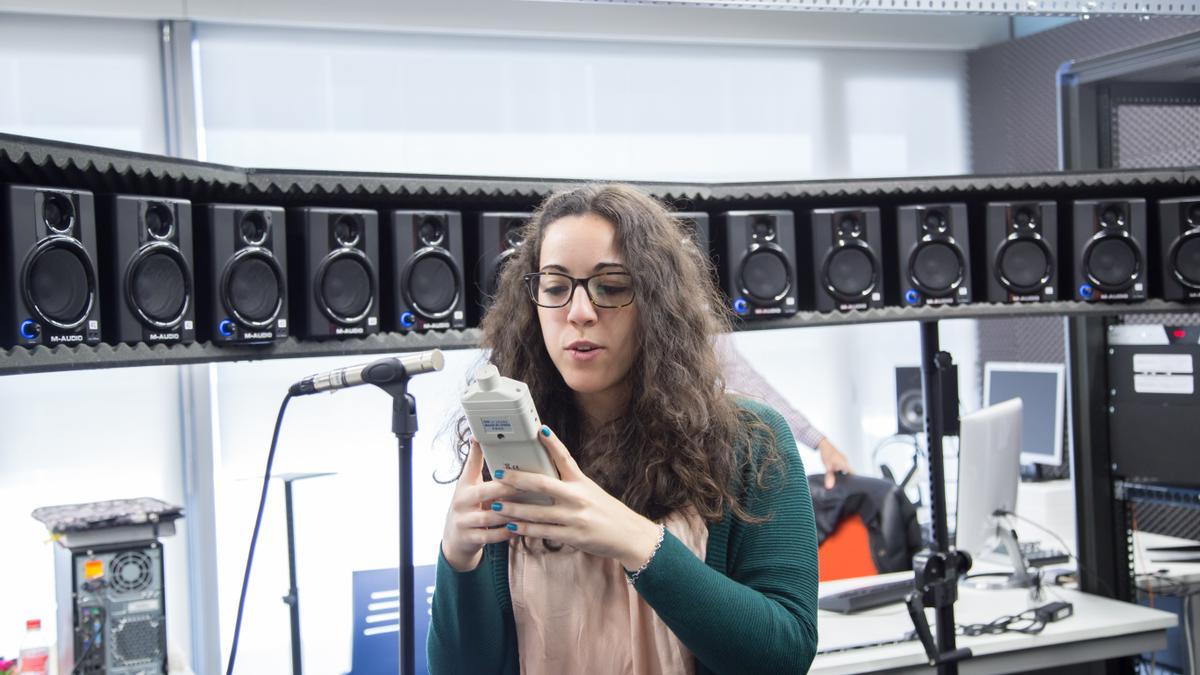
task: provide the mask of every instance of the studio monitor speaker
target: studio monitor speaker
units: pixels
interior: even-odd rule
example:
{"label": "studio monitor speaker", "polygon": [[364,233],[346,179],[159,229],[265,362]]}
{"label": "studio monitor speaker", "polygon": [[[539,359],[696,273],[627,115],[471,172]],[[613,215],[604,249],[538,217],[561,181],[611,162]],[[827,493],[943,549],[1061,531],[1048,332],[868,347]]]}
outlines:
{"label": "studio monitor speaker", "polygon": [[813,251],[813,269],[817,277],[815,285],[817,310],[822,311],[866,309],[882,307],[884,303],[883,248],[879,208],[837,208],[813,210],[811,216]]}
{"label": "studio monitor speaker", "polygon": [[288,250],[290,258],[290,293],[292,301],[292,333],[301,337],[316,338],[362,336],[379,332],[379,275],[380,241],[377,211],[359,209],[304,207],[288,211]]}
{"label": "studio monitor speaker", "polygon": [[899,290],[902,303],[910,306],[931,305],[947,305],[969,303],[972,299],[968,218],[966,206],[960,203],[904,206],[898,210],[898,262],[900,271]]}
{"label": "studio monitor speaker", "polygon": [[1159,261],[1164,299],[1178,301],[1200,299],[1200,197],[1190,197],[1159,201],[1159,247],[1161,257]]}
{"label": "studio monitor speaker", "polygon": [[5,280],[0,290],[0,317],[3,327],[0,333],[0,346],[25,346],[71,344],[97,344],[101,338],[101,310],[94,198],[91,192],[10,184],[3,189],[7,227],[0,230],[0,266]]}
{"label": "studio monitor speaker", "polygon": [[196,268],[198,293],[197,314],[199,337],[220,344],[271,342],[286,339],[289,329],[287,258],[287,242],[284,210],[278,207],[249,205],[209,204],[194,208],[196,236]]}
{"label": "studio monitor speaker", "polygon": [[988,301],[1010,303],[1051,301],[1056,299],[1059,280],[1057,260],[1058,242],[1057,208],[1053,201],[1036,202],[997,202],[988,204],[986,229],[988,276]]}
{"label": "studio monitor speaker", "polygon": [[390,221],[385,230],[385,239],[390,257],[390,277],[385,285],[386,320],[393,330],[418,331],[433,329],[460,329],[465,327],[465,287],[464,254],[461,213],[454,211],[427,211],[397,210],[390,213]]}
{"label": "studio monitor speaker", "polygon": [[747,320],[771,318],[795,314],[798,308],[798,290],[796,268],[796,249],[794,216],[791,211],[735,211],[722,214],[718,223],[720,271],[723,286],[737,315]]}
{"label": "studio monitor speaker", "polygon": [[485,212],[480,215],[479,236],[480,253],[477,266],[478,274],[477,282],[480,292],[480,310],[486,309],[497,292],[499,276],[504,267],[517,253],[523,241],[525,230],[532,214],[527,212]]}
{"label": "studio monitor speaker", "polygon": [[104,336],[108,343],[189,343],[195,340],[195,297],[192,218],[191,204],[187,200],[156,197],[118,195],[104,200],[99,216],[100,244],[103,261],[102,290],[103,308],[106,316]]}
{"label": "studio monitor speaker", "polygon": [[1074,202],[1073,223],[1075,266],[1075,298],[1087,301],[1137,301],[1146,299],[1146,201],[1140,199],[1082,200]]}

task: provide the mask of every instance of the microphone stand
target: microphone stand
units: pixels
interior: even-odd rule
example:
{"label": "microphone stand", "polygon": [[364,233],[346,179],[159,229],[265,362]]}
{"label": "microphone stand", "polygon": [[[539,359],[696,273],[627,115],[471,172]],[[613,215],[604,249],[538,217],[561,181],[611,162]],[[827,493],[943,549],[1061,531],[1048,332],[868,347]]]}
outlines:
{"label": "microphone stand", "polygon": [[414,598],[412,473],[411,469],[412,441],[418,427],[416,404],[415,398],[407,392],[408,375],[402,367],[391,382],[372,382],[393,397],[392,429],[398,440],[399,448],[399,501],[400,553],[398,569],[399,573],[399,671],[401,675],[415,675],[414,625]]}
{"label": "microphone stand", "polygon": [[[959,575],[965,575],[971,565],[970,555],[951,548],[949,541],[942,442],[944,435],[957,435],[959,431],[957,369],[950,354],[940,350],[937,320],[921,322],[922,372],[925,402],[932,527],[931,549],[920,551],[913,559],[916,589],[906,601],[917,635],[925,649],[929,665],[937,667],[939,675],[957,675],[959,661],[973,657],[970,648],[956,649],[954,605],[957,597]],[[935,644],[924,611],[926,607],[935,608],[936,640]]]}

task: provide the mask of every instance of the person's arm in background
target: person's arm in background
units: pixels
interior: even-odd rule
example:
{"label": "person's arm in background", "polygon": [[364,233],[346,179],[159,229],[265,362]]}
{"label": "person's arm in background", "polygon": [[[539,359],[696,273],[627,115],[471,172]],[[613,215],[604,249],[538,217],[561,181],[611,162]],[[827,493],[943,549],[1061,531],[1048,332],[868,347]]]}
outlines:
{"label": "person's arm in background", "polygon": [[722,361],[727,390],[760,399],[782,415],[798,442],[818,451],[825,470],[825,489],[834,489],[837,472],[854,473],[847,458],[798,410],[787,401],[738,351],[731,335],[718,338],[718,352]]}

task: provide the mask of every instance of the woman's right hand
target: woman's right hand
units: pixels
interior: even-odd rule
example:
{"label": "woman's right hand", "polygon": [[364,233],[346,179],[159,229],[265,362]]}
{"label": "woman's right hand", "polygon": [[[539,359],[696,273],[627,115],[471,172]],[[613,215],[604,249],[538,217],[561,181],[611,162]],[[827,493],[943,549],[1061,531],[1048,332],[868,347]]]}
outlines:
{"label": "woman's right hand", "polygon": [[505,483],[496,480],[485,482],[482,477],[483,459],[482,449],[477,441],[472,440],[468,456],[462,473],[457,483],[450,507],[446,517],[442,543],[442,553],[451,567],[460,572],[471,571],[477,567],[481,559],[484,545],[510,540],[517,535],[504,526],[511,520],[498,512],[492,510],[491,505],[498,500],[516,495],[518,491]]}

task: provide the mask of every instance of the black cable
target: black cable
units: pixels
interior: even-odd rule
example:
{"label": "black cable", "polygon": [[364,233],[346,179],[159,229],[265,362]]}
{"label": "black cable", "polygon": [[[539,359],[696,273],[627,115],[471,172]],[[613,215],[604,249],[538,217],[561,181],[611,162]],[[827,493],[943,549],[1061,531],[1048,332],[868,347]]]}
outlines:
{"label": "black cable", "polygon": [[266,465],[260,499],[247,558],[244,576],[241,588],[230,654],[226,671],[226,675],[232,675],[235,662],[247,590],[251,572],[256,542],[259,534],[271,477],[271,470],[282,423],[287,406],[293,396],[290,391],[284,398],[280,407],[275,425]]}
{"label": "black cable", "polygon": [[1116,597],[1116,593],[1093,568],[1084,565],[1077,555],[1072,552],[1065,542],[1059,535],[1042,525],[1008,510],[998,509],[993,515],[1002,515],[1015,518],[1032,526],[1052,536],[1060,545],[1063,551],[1068,555],[1070,559],[1074,560],[1080,571],[1083,571],[1093,575],[1110,597]]}
{"label": "black cable", "polygon": [[[966,636],[973,636],[1007,633],[1039,634],[1045,627],[1045,622],[1037,618],[1035,609],[1030,609],[1018,614],[1003,616],[984,624],[959,624],[958,629],[958,634]],[[1015,625],[1024,622],[1028,625]]]}
{"label": "black cable", "polygon": [[80,666],[84,665],[91,653],[98,639],[102,636],[103,628],[95,628],[94,634],[91,640],[85,642],[84,648],[76,660],[69,675],[78,675]]}

